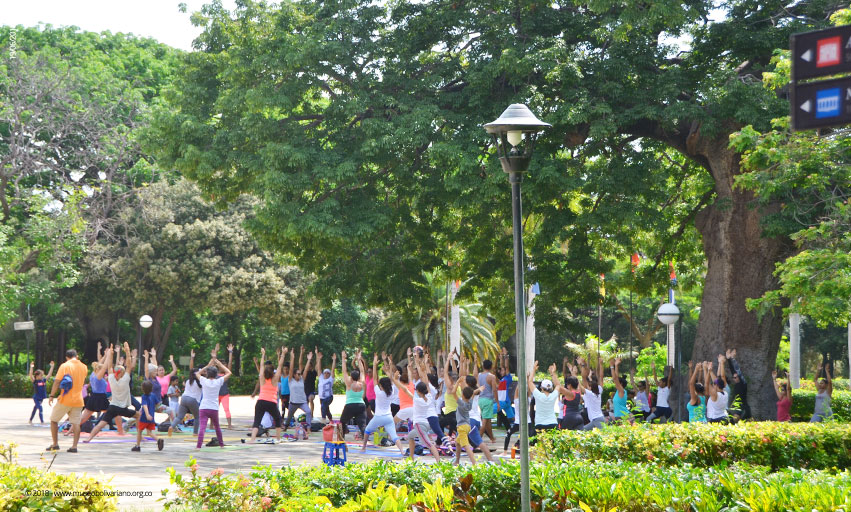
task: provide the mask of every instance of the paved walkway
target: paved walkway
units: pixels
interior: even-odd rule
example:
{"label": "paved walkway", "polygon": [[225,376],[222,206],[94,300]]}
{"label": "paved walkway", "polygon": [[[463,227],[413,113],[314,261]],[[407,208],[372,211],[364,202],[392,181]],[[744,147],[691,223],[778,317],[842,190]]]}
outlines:
{"label": "paved walkway", "polygon": [[[21,465],[45,468],[64,474],[84,474],[109,482],[113,489],[123,491],[151,491],[150,497],[119,497],[119,505],[122,510],[159,510],[163,490],[169,488],[166,467],[173,467],[183,474],[190,474],[184,463],[191,455],[197,459],[200,475],[222,467],[227,472],[248,472],[254,465],[269,465],[278,467],[286,465],[320,464],[323,447],[320,433],[312,433],[310,440],[271,445],[244,445],[239,442],[250,429],[254,411],[254,400],[246,396],[232,397],[230,401],[234,430],[223,429],[224,440],[233,448],[205,448],[195,452],[196,437],[189,433],[176,434],[171,438],[165,437],[165,448],[160,453],[153,442],[143,442],[141,454],[129,451],[135,443],[135,430],[123,437],[111,432],[99,436],[90,444],[79,443],[79,453],[73,454],[65,451],[70,445],[70,439],[60,435],[59,443],[62,450],[54,454],[43,451],[51,444],[48,426],[27,425],[33,403],[31,399],[0,399],[0,444],[17,443],[18,461]],[[402,458],[395,447],[381,448],[370,446],[365,454],[350,444],[348,460],[359,462],[379,459],[398,460]],[[345,396],[337,396],[330,407],[335,418],[340,416]],[[50,408],[44,401],[45,419],[49,420]],[[219,411],[224,424],[224,412]],[[207,440],[215,435],[208,432]]]}

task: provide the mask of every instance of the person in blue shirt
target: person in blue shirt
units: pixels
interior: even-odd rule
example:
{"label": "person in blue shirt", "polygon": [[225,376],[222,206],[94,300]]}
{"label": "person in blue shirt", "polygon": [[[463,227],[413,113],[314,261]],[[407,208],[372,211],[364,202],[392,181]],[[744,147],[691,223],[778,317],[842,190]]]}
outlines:
{"label": "person in blue shirt", "polygon": [[290,364],[285,362],[282,371],[282,376],[279,385],[279,392],[281,400],[281,405],[282,415],[288,414],[290,397],[289,378],[288,379]]}
{"label": "person in blue shirt", "polygon": [[28,423],[31,425],[36,412],[38,412],[40,421],[43,425],[43,409],[42,404],[43,400],[47,398],[46,387],[47,380],[51,378],[54,370],[55,363],[51,360],[48,374],[45,376],[43,370],[36,370],[33,372],[35,364],[33,361],[30,365],[28,377],[33,384],[34,392],[33,396],[34,406]]}
{"label": "person in blue shirt", "polygon": [[164,440],[161,438],[157,438],[156,431],[157,426],[154,419],[154,416],[157,405],[161,400],[161,395],[154,392],[154,386],[150,380],[146,380],[142,382],[142,390],[143,394],[141,402],[141,414],[138,420],[137,427],[137,444],[130,450],[136,452],[141,451],[140,447],[143,431],[147,430],[150,436],[152,436],[157,443],[158,450],[162,450],[164,445]]}

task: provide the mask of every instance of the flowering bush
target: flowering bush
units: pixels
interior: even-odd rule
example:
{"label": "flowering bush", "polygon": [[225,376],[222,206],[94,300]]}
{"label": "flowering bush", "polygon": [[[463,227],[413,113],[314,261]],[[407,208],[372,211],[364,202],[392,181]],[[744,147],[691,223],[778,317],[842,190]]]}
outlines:
{"label": "flowering bush", "polygon": [[116,511],[116,496],[103,496],[102,492],[110,489],[94,479],[73,474],[63,475],[35,468],[21,466],[16,463],[15,444],[8,446],[0,445],[0,509],[14,511],[53,511],[57,512],[86,511]]}
{"label": "flowering bush", "polygon": [[[430,465],[377,461],[373,463],[331,468],[318,467],[256,468],[249,482],[243,474],[198,476],[194,470],[191,479],[171,479],[178,484],[180,498],[166,503],[166,507],[183,506],[225,511],[303,511],[350,512],[364,510],[382,510],[428,512],[463,511],[494,511],[507,512],[519,509],[519,466],[514,462],[496,466],[455,467],[445,463]],[[667,467],[656,464],[621,462],[597,462],[590,464],[549,460],[531,465],[531,484],[533,509],[545,511],[611,510],[616,507],[618,511],[766,511],[803,510],[835,511],[851,509],[851,471],[835,472],[785,469],[772,473],[765,467],[737,465],[714,468],[700,468],[689,465]],[[235,501],[211,501],[210,496],[235,496]],[[408,483],[401,483],[407,475]]]}
{"label": "flowering bush", "polygon": [[705,467],[738,462],[767,466],[772,468],[799,467],[815,469],[851,467],[851,424],[829,422],[825,424],[761,422],[742,422],[737,425],[701,424],[676,424],[609,427],[589,432],[558,430],[538,436],[537,453],[542,457],[553,459],[619,460],[637,462],[653,462],[671,465],[689,464]]}

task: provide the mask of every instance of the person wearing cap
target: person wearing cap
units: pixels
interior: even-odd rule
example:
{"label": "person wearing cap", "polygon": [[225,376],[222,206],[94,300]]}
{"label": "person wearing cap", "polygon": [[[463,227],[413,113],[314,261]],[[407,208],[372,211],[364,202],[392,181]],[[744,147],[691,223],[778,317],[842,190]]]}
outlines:
{"label": "person wearing cap", "polygon": [[332,360],[332,364],[330,368],[322,369],[322,352],[317,351],[316,367],[319,374],[318,383],[318,392],[320,401],[321,417],[329,422],[333,422],[333,417],[330,410],[330,405],[333,400],[333,385],[335,377],[335,372],[337,356],[333,353]]}
{"label": "person wearing cap", "polygon": [[[68,451],[76,454],[80,433],[80,425],[81,415],[84,405],[82,390],[87,374],[87,366],[78,360],[76,351],[72,349],[66,352],[66,361],[58,369],[48,399],[48,403],[52,408],[50,422],[52,444],[47,451],[55,451],[59,449],[58,442],[58,422],[67,415],[74,435],[72,445]],[[62,380],[71,381],[71,386],[63,390],[59,397],[58,404],[53,408],[54,397],[59,391]]]}
{"label": "person wearing cap", "polygon": [[[111,354],[106,359],[107,369],[106,374],[112,392],[107,410],[93,429],[84,443],[89,443],[98,433],[104,427],[118,416],[139,419],[141,406],[137,409],[132,407],[130,380],[130,374],[135,366],[135,359],[131,356],[128,369],[121,365],[116,365],[113,373],[113,359]],[[131,354],[129,344],[125,342],[125,352]]]}
{"label": "person wearing cap", "polygon": [[[527,375],[528,382],[527,382],[530,393],[535,400],[535,415],[536,433],[557,428],[556,405],[559,397],[559,393],[554,393],[554,385],[552,380],[548,379],[544,379],[541,383],[541,391],[534,386],[533,378],[538,369],[538,361],[535,361],[534,370]],[[555,371],[555,364],[550,367],[551,373]]]}

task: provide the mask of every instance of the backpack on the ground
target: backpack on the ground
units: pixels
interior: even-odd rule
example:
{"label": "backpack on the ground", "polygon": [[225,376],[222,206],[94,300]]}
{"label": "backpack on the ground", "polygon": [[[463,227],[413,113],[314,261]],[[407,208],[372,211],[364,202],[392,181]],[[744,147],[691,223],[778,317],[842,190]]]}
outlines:
{"label": "backpack on the ground", "polygon": [[321,432],[325,425],[321,422],[314,419],[311,423],[310,428],[311,432]]}
{"label": "backpack on the ground", "polygon": [[171,422],[167,420],[162,422],[157,425],[157,431],[160,432],[167,432],[171,426]]}

